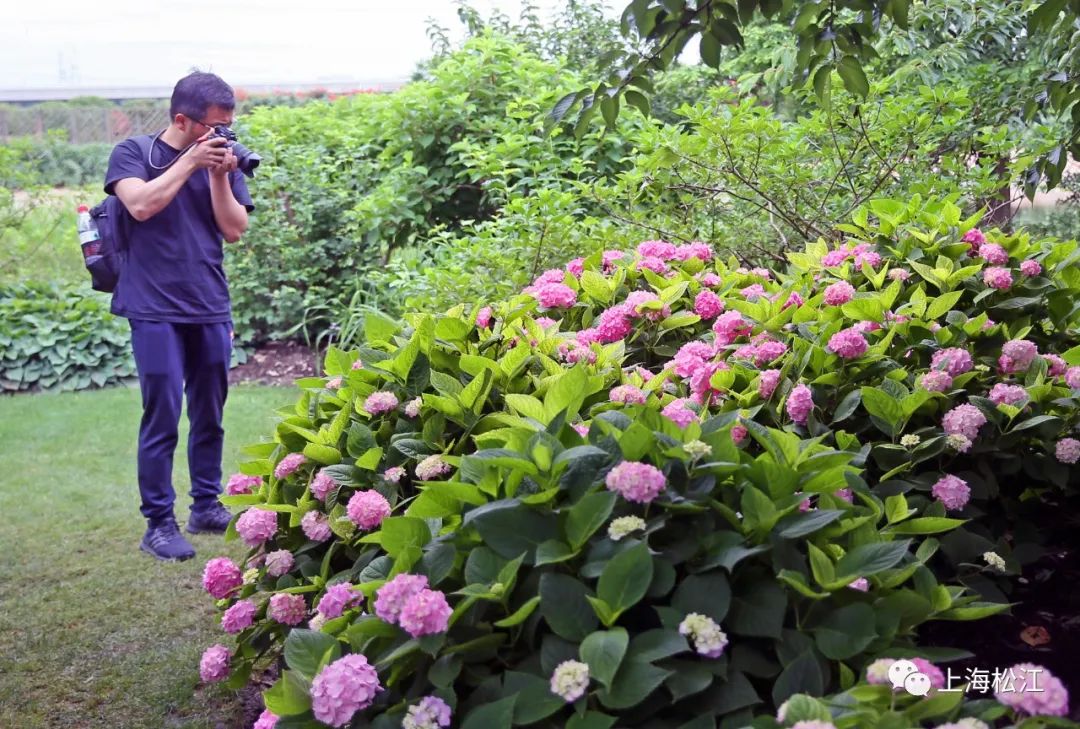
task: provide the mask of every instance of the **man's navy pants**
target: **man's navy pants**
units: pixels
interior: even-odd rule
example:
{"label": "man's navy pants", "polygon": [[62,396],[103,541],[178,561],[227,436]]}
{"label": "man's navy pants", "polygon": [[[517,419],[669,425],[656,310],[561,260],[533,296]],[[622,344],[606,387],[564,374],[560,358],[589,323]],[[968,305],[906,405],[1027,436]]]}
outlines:
{"label": "man's navy pants", "polygon": [[223,437],[222,416],[228,390],[228,376],[231,353],[231,322],[200,324],[160,322],[131,319],[132,343],[141,388],[143,408],[138,445],[138,477],[142,513],[153,526],[172,516],[175,494],[172,482],[173,457],[178,441],[178,430],[183,397],[186,393],[189,424],[188,457],[193,510],[204,509],[214,504],[221,491]]}

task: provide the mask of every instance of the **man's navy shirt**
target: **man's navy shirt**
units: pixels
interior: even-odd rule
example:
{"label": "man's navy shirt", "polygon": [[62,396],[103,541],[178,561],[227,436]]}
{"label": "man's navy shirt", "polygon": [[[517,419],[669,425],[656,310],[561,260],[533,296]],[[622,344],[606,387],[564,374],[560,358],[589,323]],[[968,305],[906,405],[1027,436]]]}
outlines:
{"label": "man's navy shirt", "polygon": [[[126,221],[128,232],[121,273],[113,296],[111,309],[114,314],[131,319],[185,323],[213,323],[231,321],[231,311],[227,280],[223,266],[223,236],[216,223],[213,213],[208,169],[196,169],[167,207],[142,223],[130,218]],[[152,169],[135,139],[128,139],[116,146],[111,153],[105,183],[105,193],[115,194],[114,186],[119,180],[134,177],[148,182],[165,173],[166,169]],[[254,208],[243,174],[237,170],[228,174],[235,199],[250,212]],[[154,167],[166,167],[181,152],[157,139],[151,148]]]}

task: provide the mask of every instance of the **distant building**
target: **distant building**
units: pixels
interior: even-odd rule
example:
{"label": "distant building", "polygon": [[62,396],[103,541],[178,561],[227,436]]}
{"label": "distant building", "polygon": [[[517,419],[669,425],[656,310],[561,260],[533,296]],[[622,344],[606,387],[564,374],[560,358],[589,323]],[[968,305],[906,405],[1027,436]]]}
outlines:
{"label": "distant building", "polygon": [[[81,97],[98,97],[117,102],[134,99],[168,99],[173,90],[171,86],[47,88],[0,89],[0,102],[25,106],[48,101],[61,101]],[[234,84],[235,89],[250,95],[281,93],[297,93],[324,90],[331,93],[344,93],[357,90],[392,91],[404,86],[405,80],[392,80],[366,81],[357,81],[293,84]]]}

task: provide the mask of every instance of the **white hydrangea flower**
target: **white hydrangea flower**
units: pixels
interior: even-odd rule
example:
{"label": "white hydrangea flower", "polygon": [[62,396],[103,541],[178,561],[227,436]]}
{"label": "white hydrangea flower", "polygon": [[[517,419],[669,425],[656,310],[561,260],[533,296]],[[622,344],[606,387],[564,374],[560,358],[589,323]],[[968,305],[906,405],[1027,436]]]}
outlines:
{"label": "white hydrangea flower", "polygon": [[309,629],[319,632],[327,620],[326,616],[321,613],[318,613],[309,620]]}
{"label": "white hydrangea flower", "polygon": [[567,703],[572,703],[584,695],[588,688],[590,678],[587,664],[573,660],[567,660],[557,666],[550,679],[550,688],[553,693],[563,698]]}
{"label": "white hydrangea flower", "polygon": [[684,444],[683,447],[687,454],[696,460],[712,455],[712,450],[711,446],[699,440],[694,440]]}
{"label": "white hydrangea flower", "polygon": [[646,523],[642,518],[634,516],[618,517],[612,521],[609,526],[608,535],[613,541],[618,541],[632,533],[632,532],[645,529]]}
{"label": "white hydrangea flower", "polygon": [[418,397],[406,404],[405,411],[406,416],[410,418],[416,418],[420,413],[422,405],[422,398]]}
{"label": "white hydrangea flower", "polygon": [[706,657],[717,658],[722,654],[728,642],[726,634],[721,630],[719,625],[709,617],[696,613],[689,613],[679,626],[679,633],[691,638],[698,653]]}
{"label": "white hydrangea flower", "polygon": [[951,449],[960,452],[966,451],[972,444],[971,440],[961,434],[951,434],[946,437],[947,446]]}
{"label": "white hydrangea flower", "polygon": [[913,434],[909,434],[902,437],[900,443],[904,448],[913,448],[921,443],[921,437]]}
{"label": "white hydrangea flower", "polygon": [[990,568],[1000,572],[1006,572],[1006,561],[999,555],[991,550],[981,555]]}
{"label": "white hydrangea flower", "polygon": [[246,584],[253,584],[258,580],[259,569],[255,568],[247,569],[243,574],[243,582]]}

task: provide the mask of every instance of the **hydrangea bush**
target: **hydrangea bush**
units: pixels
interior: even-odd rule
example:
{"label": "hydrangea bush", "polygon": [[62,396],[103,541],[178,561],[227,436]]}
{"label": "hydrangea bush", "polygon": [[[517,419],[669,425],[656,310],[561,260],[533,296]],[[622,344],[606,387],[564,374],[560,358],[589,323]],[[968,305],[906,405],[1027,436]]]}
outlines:
{"label": "hydrangea bush", "polygon": [[[202,678],[241,686],[259,663],[279,659],[285,671],[263,698],[278,727],[711,727],[933,726],[1064,715],[1064,687],[1052,697],[1013,696],[964,704],[962,692],[942,692],[939,664],[965,653],[917,645],[917,627],[928,620],[975,620],[1005,609],[984,594],[1018,565],[1002,534],[1020,500],[1051,503],[1071,496],[1080,351],[1073,348],[1076,246],[980,232],[951,203],[877,201],[857,213],[842,246],[812,245],[781,272],[716,260],[709,245],[647,241],[632,251],[604,251],[543,274],[518,296],[395,321],[369,316],[364,347],[327,353],[325,378],[304,378],[296,407],[283,412],[272,441],[252,446],[222,501],[241,510],[226,535],[252,547],[243,565],[211,559],[203,580],[237,646],[213,645],[202,661]],[[916,657],[934,686],[927,697],[910,696],[874,680],[883,663]],[[971,548],[996,557],[971,562]]]}

